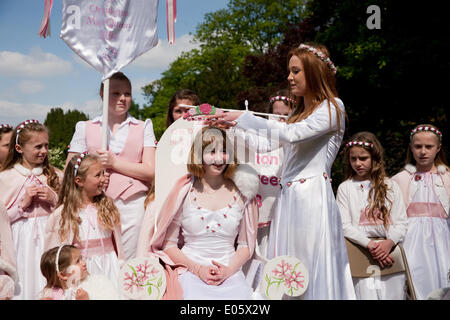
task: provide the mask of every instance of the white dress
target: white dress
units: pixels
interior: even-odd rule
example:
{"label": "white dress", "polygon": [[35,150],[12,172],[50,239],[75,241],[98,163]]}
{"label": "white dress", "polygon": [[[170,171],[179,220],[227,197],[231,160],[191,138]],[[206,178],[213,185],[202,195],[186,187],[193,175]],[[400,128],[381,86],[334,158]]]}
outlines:
{"label": "white dress", "polygon": [[[326,100],[310,116],[302,121],[290,124],[272,120],[266,120],[246,112],[237,119],[237,128],[246,130],[253,129],[256,133],[267,132],[279,137],[279,144],[273,143],[269,146],[264,146],[264,140],[251,141],[254,134],[248,135],[248,146],[257,145],[259,150],[276,148],[280,143],[283,148],[284,157],[280,183],[282,188],[277,199],[276,206],[270,229],[267,254],[268,258],[284,255],[295,256],[303,262],[309,271],[310,283],[302,299],[355,299],[355,295],[342,228],[341,219],[329,178],[332,165],[340,147],[345,127],[345,117],[341,115],[340,132],[337,131],[336,108],[331,104],[331,123]],[[341,100],[336,99],[343,111],[344,106]]]}
{"label": "white dress", "polygon": [[[407,220],[405,207],[400,188],[395,182],[385,179],[388,186],[388,197],[392,202],[391,207],[387,201],[386,203],[390,208],[390,221],[388,231],[384,226],[382,220],[378,219],[374,221],[368,218],[365,209],[368,205],[368,199],[371,183],[369,180],[361,181],[350,179],[345,181],[339,186],[337,194],[337,202],[342,218],[345,237],[361,246],[366,247],[372,238],[383,238],[390,239],[396,244],[404,239],[407,228]],[[353,278],[357,300],[404,300],[406,295],[405,289],[405,272],[377,277],[359,278]]]}
{"label": "white dress", "polygon": [[81,253],[85,258],[88,272],[92,275],[100,274],[109,278],[113,283],[116,288],[119,288],[118,283],[120,268],[118,258],[110,239],[112,239],[112,230],[105,230],[99,225],[97,217],[97,209],[93,206],[90,205],[86,208],[81,210],[79,213],[81,219],[81,223],[79,229],[79,235],[83,248],[87,245],[88,249],[81,249]]}
{"label": "white dress", "polygon": [[408,219],[408,230],[404,242],[404,248],[408,261],[412,279],[416,293],[417,299],[426,299],[429,294],[433,291],[441,288],[450,287],[450,221],[443,208],[434,190],[434,185],[436,180],[441,179],[438,174],[417,172],[414,175],[414,179],[417,183],[417,189],[407,209]]}
{"label": "white dress", "polygon": [[[184,245],[181,250],[190,259],[202,265],[213,265],[211,261],[214,260],[225,265],[229,264],[235,252],[235,242],[238,235],[243,214],[243,209],[238,202],[239,197],[235,195],[235,201],[221,209],[213,211],[199,206],[195,201],[194,191],[189,193],[183,204],[183,210],[176,216],[169,229],[172,236],[170,240],[176,243],[176,236],[180,227],[184,241]],[[189,271],[184,272],[178,277],[183,289],[183,300],[248,300],[252,299],[253,290],[246,281],[243,272],[240,270],[217,286],[206,284],[198,277]],[[247,244],[238,240],[239,246]]]}

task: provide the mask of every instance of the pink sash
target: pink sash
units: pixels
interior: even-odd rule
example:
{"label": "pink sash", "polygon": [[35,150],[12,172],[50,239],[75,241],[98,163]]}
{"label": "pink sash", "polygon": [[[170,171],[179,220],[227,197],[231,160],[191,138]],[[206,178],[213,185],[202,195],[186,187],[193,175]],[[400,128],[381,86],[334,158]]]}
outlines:
{"label": "pink sash", "polygon": [[409,205],[407,209],[407,216],[410,217],[433,217],[446,219],[447,217],[446,213],[444,209],[440,203],[415,202]]}
{"label": "pink sash", "polygon": [[112,237],[108,237],[110,238],[88,239],[90,240],[81,241],[80,244],[80,248],[82,251],[84,256],[88,258],[95,256],[101,256],[107,253],[114,251],[114,246],[113,242]]}

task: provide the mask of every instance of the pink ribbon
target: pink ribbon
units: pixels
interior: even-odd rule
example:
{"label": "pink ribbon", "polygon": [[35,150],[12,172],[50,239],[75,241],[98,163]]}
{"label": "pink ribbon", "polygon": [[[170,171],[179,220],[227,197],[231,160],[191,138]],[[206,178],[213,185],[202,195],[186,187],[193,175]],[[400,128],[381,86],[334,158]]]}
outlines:
{"label": "pink ribbon", "polygon": [[45,38],[45,37],[50,35],[50,16],[52,8],[53,2],[53,0],[45,0],[44,15],[44,16],[41,23],[40,29],[38,33],[41,37]]}
{"label": "pink ribbon", "polygon": [[175,43],[175,32],[176,12],[176,0],[166,0],[167,16],[167,25],[168,41],[171,45]]}

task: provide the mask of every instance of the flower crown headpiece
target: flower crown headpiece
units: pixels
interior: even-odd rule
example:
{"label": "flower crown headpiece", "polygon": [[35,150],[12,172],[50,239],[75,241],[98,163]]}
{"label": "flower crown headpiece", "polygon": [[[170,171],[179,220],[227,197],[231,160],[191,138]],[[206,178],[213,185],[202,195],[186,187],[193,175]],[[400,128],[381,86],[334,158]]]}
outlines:
{"label": "flower crown headpiece", "polygon": [[373,143],[366,142],[362,141],[352,140],[354,141],[350,141],[344,146],[348,147],[355,146],[363,146],[373,148]]}
{"label": "flower crown headpiece", "polygon": [[440,131],[433,127],[429,126],[420,126],[416,128],[411,130],[410,137],[411,139],[414,134],[415,134],[422,131],[430,131],[434,133],[438,136],[441,141],[442,137],[442,133]]}
{"label": "flower crown headpiece", "polygon": [[77,176],[77,172],[80,165],[83,159],[88,153],[87,151],[84,152],[79,154],[76,161],[74,168],[74,174],[75,178]]}
{"label": "flower crown headpiece", "polygon": [[11,125],[7,124],[0,124],[0,129],[7,128],[12,129],[13,127]]}
{"label": "flower crown headpiece", "polygon": [[301,49],[305,49],[317,56],[319,59],[326,63],[326,64],[335,75],[337,71],[337,69],[333,63],[323,52],[312,46],[304,44],[300,44],[299,47]]}
{"label": "flower crown headpiece", "polygon": [[296,104],[295,100],[291,98],[286,96],[282,96],[278,95],[278,96],[271,97],[270,99],[270,103],[274,103],[276,101],[289,101],[294,104]]}
{"label": "flower crown headpiece", "polygon": [[20,131],[25,128],[26,125],[33,123],[40,124],[40,122],[36,120],[32,119],[31,120],[27,120],[23,122],[18,126],[16,134],[16,144],[18,144],[18,139]]}

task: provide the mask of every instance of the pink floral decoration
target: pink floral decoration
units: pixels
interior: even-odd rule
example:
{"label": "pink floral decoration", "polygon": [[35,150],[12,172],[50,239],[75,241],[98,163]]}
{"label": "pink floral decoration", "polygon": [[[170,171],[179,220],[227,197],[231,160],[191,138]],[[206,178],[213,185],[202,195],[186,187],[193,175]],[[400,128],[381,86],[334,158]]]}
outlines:
{"label": "pink floral decoration", "polygon": [[205,103],[206,104],[201,104],[199,107],[199,109],[203,115],[207,115],[211,112],[212,108],[213,107],[209,104]]}

